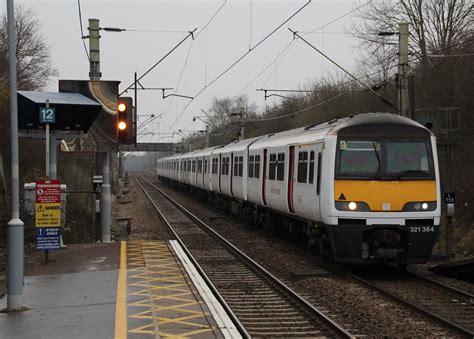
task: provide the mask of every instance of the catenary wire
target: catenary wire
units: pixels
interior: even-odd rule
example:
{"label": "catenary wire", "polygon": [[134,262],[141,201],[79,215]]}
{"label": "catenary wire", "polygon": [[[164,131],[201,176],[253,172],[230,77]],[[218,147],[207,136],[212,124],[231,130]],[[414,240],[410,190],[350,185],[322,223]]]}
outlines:
{"label": "catenary wire", "polygon": [[168,132],[172,129],[193,101],[196,98],[202,93],[210,86],[214,84],[217,81],[254,50],[270,37],[286,23],[303,10],[306,6],[310,4],[311,0],[309,0],[289,17],[269,33],[264,37],[253,47],[246,52],[235,61],[222,72],[213,79],[209,84],[205,86],[194,95],[192,100],[188,103],[180,113],[171,126],[169,127]]}
{"label": "catenary wire", "polygon": [[83,31],[82,18],[82,14],[81,9],[80,0],[78,0],[78,8],[79,20],[80,26],[81,38],[85,51],[87,57],[90,63],[90,58],[89,53],[87,49],[87,47],[84,40],[85,37]]}

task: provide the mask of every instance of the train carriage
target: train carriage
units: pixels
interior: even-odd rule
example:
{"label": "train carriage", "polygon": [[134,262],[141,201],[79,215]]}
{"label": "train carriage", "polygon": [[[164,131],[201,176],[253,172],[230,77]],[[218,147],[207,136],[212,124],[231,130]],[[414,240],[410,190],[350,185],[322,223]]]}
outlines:
{"label": "train carriage", "polygon": [[[435,137],[427,128],[407,118],[387,113],[368,113],[238,142],[221,147],[175,156],[185,163],[191,157],[201,154],[201,161],[208,155],[210,169],[209,186],[198,184],[203,191],[218,193],[221,198],[244,207],[235,210],[241,211],[243,217],[259,224],[278,226],[307,235],[311,245],[317,246],[323,253],[332,255],[336,261],[358,263],[366,263],[384,261],[404,265],[409,263],[424,262],[429,258],[438,233],[441,212],[439,173]],[[158,174],[165,179],[169,177],[161,164],[168,159],[159,159],[158,164]],[[194,184],[181,175],[181,167],[178,182],[188,184]]]}

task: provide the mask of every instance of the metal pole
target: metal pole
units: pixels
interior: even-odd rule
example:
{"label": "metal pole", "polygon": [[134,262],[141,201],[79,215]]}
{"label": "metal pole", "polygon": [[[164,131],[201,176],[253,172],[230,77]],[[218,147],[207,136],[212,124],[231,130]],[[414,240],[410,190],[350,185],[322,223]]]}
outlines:
{"label": "metal pole", "polygon": [[57,155],[58,139],[57,139],[53,137],[50,141],[49,154],[49,164],[50,162],[49,171],[49,175],[50,179],[55,180],[57,179]]}
{"label": "metal pole", "polygon": [[[45,152],[46,160],[45,158],[46,173],[46,177],[48,177],[49,179],[50,173],[50,127],[49,123],[46,123],[45,132],[45,140],[46,148]],[[45,104],[47,111],[49,108],[49,101],[47,98]]]}
{"label": "metal pole", "polygon": [[[445,145],[445,169],[446,173],[445,184],[446,182],[445,188],[445,192],[451,192],[452,185],[451,184],[451,145]],[[446,216],[446,256],[451,257],[452,253],[452,216]]]}
{"label": "metal pole", "polygon": [[398,77],[398,87],[399,105],[400,115],[405,116],[409,116],[408,107],[409,107],[408,96],[408,79],[407,75],[408,71],[408,52],[409,28],[408,23],[403,22],[399,24],[399,54]]}
{"label": "metal pole", "polygon": [[[57,139],[53,137],[52,139],[51,137],[50,148],[50,176],[49,174],[50,179],[54,180],[58,179],[57,170],[57,154],[59,142],[59,139]],[[66,248],[63,241],[62,232],[60,234],[60,248]]]}
{"label": "metal pole", "polygon": [[134,95],[134,102],[133,121],[133,129],[132,133],[134,133],[134,138],[135,148],[137,145],[137,119],[138,113],[137,106],[138,106],[137,99],[137,95],[138,91],[137,86],[138,82],[137,77],[137,72],[135,72],[134,75],[135,86]]}
{"label": "metal pole", "polygon": [[209,132],[209,127],[210,126],[206,125],[206,129],[205,144],[205,148],[208,148],[209,146],[209,137],[210,139]]}
{"label": "metal pole", "polygon": [[9,311],[21,309],[23,305],[24,257],[24,224],[20,218],[19,209],[19,161],[18,138],[18,113],[17,98],[16,49],[16,35],[14,13],[14,0],[7,0],[8,37],[9,59],[10,110],[11,126],[11,178],[12,204],[11,219],[8,224],[8,267],[7,308]]}
{"label": "metal pole", "polygon": [[101,228],[102,242],[106,243],[111,241],[110,226],[110,171],[109,173],[110,153],[104,153],[103,162],[102,172],[103,178],[103,182],[101,192]]}

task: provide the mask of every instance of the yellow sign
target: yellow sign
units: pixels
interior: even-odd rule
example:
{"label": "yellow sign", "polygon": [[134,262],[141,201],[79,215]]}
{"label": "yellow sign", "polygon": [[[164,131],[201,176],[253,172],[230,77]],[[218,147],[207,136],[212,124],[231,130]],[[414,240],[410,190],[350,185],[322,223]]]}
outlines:
{"label": "yellow sign", "polygon": [[61,212],[60,203],[36,203],[35,206],[36,211],[35,215],[36,223],[36,227],[61,227]]}

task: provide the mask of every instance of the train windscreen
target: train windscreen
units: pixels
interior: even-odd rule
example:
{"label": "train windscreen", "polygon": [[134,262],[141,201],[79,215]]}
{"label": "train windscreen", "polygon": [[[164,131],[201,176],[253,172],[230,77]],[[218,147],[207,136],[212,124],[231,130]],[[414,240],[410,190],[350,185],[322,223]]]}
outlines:
{"label": "train windscreen", "polygon": [[338,140],[336,162],[336,179],[361,179],[386,180],[434,179],[433,160],[431,148],[429,139],[423,138],[383,138],[379,137],[373,138],[358,138],[340,137]]}

